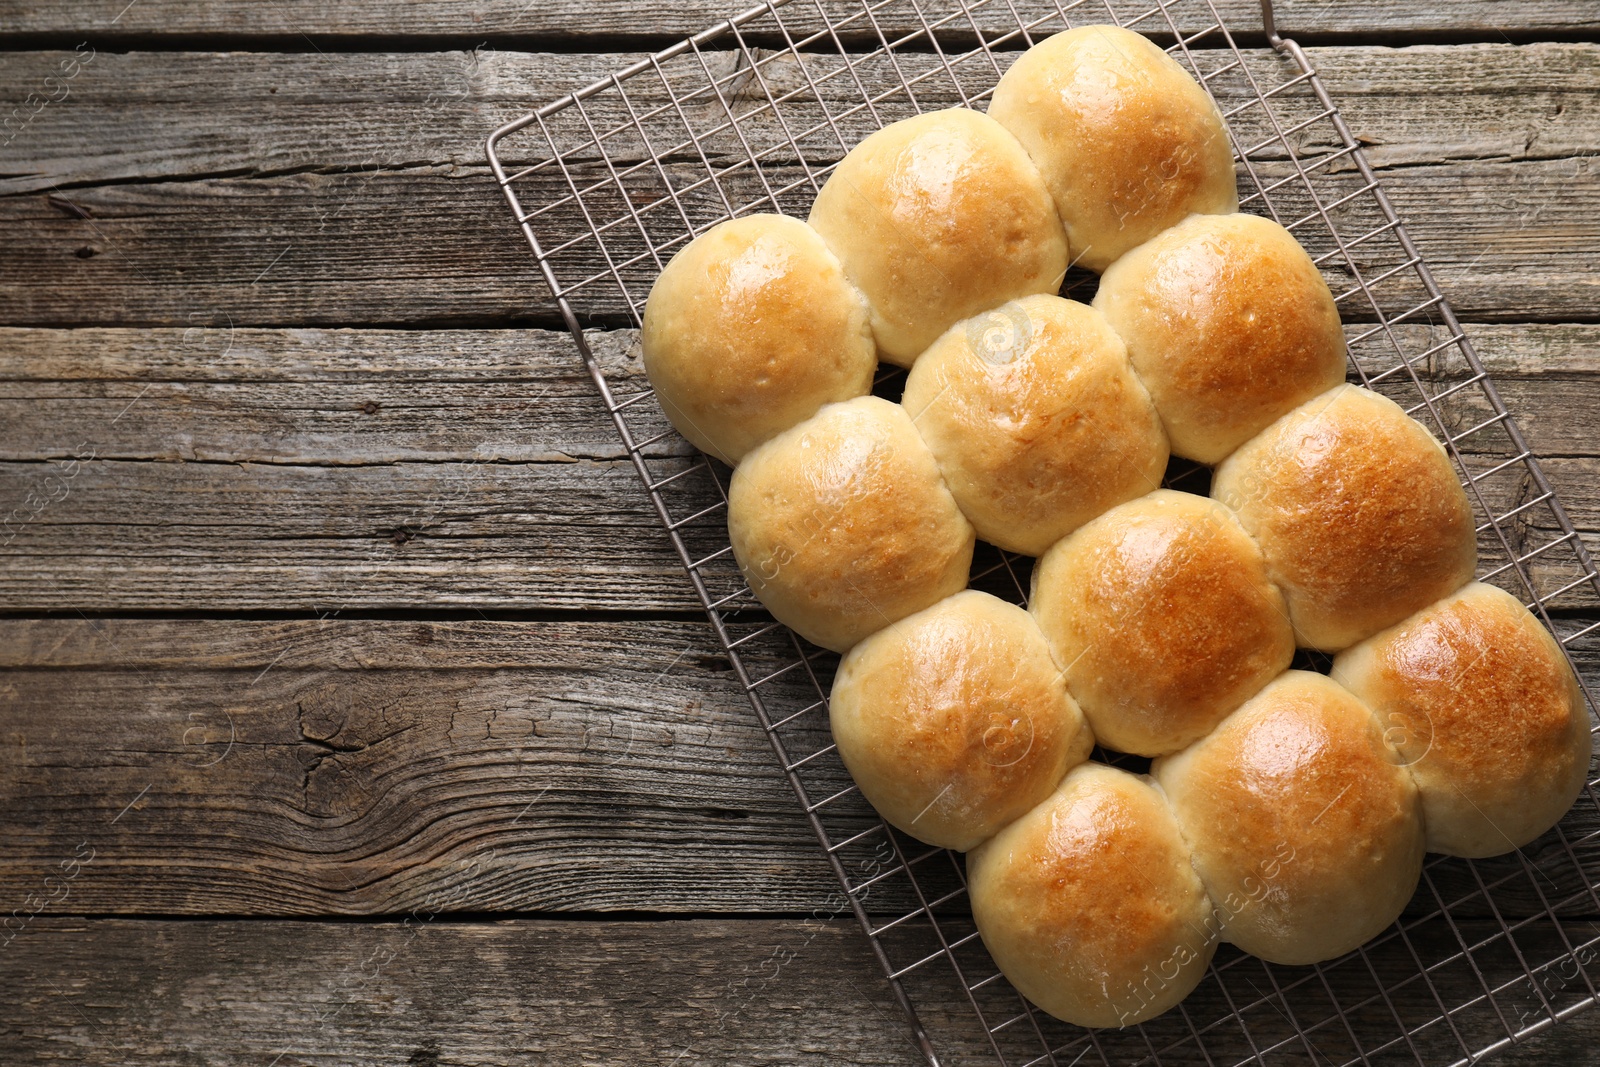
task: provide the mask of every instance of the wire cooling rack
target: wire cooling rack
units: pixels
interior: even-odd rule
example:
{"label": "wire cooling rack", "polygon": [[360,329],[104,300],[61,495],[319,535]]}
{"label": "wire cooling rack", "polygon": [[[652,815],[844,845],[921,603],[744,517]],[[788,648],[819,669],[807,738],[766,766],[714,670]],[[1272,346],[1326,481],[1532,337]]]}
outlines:
{"label": "wire cooling rack", "polygon": [[[1226,21],[1245,26],[1239,0],[1167,0],[1147,9],[1113,0],[771,0],[500,128],[488,140],[489,161],[636,468],[842,888],[827,912],[855,915],[904,1012],[912,1038],[929,1063],[1471,1063],[1595,1003],[1600,922],[1600,867],[1595,781],[1560,827],[1516,854],[1476,863],[1429,856],[1418,893],[1400,922],[1353,954],[1315,967],[1274,967],[1223,946],[1204,982],[1177,1010],[1128,1030],[1084,1031],[1034,1010],[998,973],[971,925],[961,857],[917,843],[881,823],[853,786],[828,737],[826,696],[838,658],[805,645],[763,613],[733,562],[725,527],[727,470],[696,454],[671,429],[636,370],[597,355],[584,329],[638,325],[650,284],[672,253],[719,220],[769,210],[802,216],[840,156],[876,127],[926,110],[983,104],[1003,70],[1029,45],[1070,25],[1113,21],[1156,38],[1203,83],[1226,117],[1237,160],[1243,209],[1278,219],[1309,249],[1333,288],[1346,324],[1353,378],[1396,399],[1445,442],[1478,513],[1482,577],[1518,594],[1555,630],[1569,656],[1593,657],[1600,633],[1568,620],[1575,609],[1600,608],[1600,584],[1576,532],[1304,51],[1274,31],[1269,3],[1261,4],[1267,47],[1240,48]],[[980,546],[972,584],[1024,603],[1031,561]],[[1210,472],[1177,464],[1168,483],[1205,493]],[[1095,278],[1071,273],[1063,293],[1087,301]],[[904,372],[889,372],[877,391],[896,398]]]}

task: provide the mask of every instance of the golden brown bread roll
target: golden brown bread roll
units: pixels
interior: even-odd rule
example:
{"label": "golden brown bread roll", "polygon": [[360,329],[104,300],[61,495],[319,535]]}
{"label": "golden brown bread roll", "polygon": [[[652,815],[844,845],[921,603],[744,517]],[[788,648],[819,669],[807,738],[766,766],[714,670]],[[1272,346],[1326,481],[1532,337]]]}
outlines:
{"label": "golden brown bread roll", "polygon": [[1041,1008],[1060,1019],[1085,1027],[1127,1026],[1152,1017],[1180,1002],[1201,979],[1217,945],[1208,921],[1212,909],[1167,803],[1147,779],[1091,761],[1073,769],[1050,797],[968,855],[968,880],[974,918],[985,945],[1015,987]]}
{"label": "golden brown bread roll", "polygon": [[1260,550],[1226,506],[1203,497],[1163,489],[1110,510],[1049,550],[1035,567],[1031,606],[1058,662],[1064,666],[1068,685],[1101,743],[1115,750],[1153,756],[1175,751],[1207,733],[1222,719],[1289,666],[1295,644],[1281,594],[1269,580]]}
{"label": "golden brown bread roll", "polygon": [[830,722],[840,755],[863,794],[889,823],[927,843],[966,851],[1049,796],[1069,769],[1086,760],[1094,740],[1066,689],[1038,627],[1024,609],[969,588],[864,639],[846,655],[835,678],[830,699]]}
{"label": "golden brown bread roll", "polygon": [[751,452],[734,472],[729,491],[729,532],[734,553],[747,582],[774,616],[813,643],[842,652],[870,634],[961,590],[967,583],[975,534],[940,478],[935,461],[900,405],[870,396],[831,405]]}
{"label": "golden brown bread roll", "polygon": [[943,477],[980,538],[1010,551],[1036,556],[1073,529],[1112,506],[1158,487],[1168,460],[1167,444],[1154,408],[1128,362],[1121,342],[1097,312],[1085,305],[1050,295],[1033,295],[957,324],[923,353],[908,378],[902,402],[938,461]]}
{"label": "golden brown bread roll", "polygon": [[1323,675],[1289,670],[1227,718],[1213,732],[1180,753],[1157,760],[1151,771],[1165,791],[1193,853],[1195,866],[1217,910],[1224,938],[1243,950],[1276,964],[1310,964],[1351,951],[1395,920],[1419,883],[1423,850],[1423,832],[1416,787],[1384,739],[1376,719],[1362,702]]}
{"label": "golden brown bread roll", "polygon": [[1365,389],[1343,384],[1301,405],[1239,448],[1216,470],[1211,495],[1233,508],[1264,551],[1270,576],[1283,590],[1299,643],[1335,652],[1390,625],[1469,582],[1476,564],[1475,532],[1471,509],[1446,453],[1429,432],[1389,400]]}
{"label": "golden brown bread roll", "polygon": [[1338,655],[1331,675],[1372,707],[1419,786],[1429,850],[1455,856],[1482,857],[1505,853],[1532,841],[1560,820],[1584,786],[1591,752],[1590,720],[1579,685],[1565,657],[1547,630],[1516,598],[1491,586],[1475,583]]}
{"label": "golden brown bread roll", "polygon": [[1039,172],[1011,135],[982,113],[954,107],[896,122],[866,138],[848,153],[817,195],[808,220],[843,263],[846,274],[865,294],[871,306],[872,327],[882,359],[906,367],[952,323],[1021,296],[1058,290],[1068,265],[1066,237]]}
{"label": "golden brown bread roll", "polygon": [[819,236],[802,221],[777,215],[754,215],[719,223],[675,254],[652,287],[644,312],[641,339],[645,370],[670,421],[696,447],[732,465],[754,446],[810,417],[824,404],[868,394],[877,363],[865,303]]}
{"label": "golden brown bread roll", "polygon": [[1074,262],[1101,272],[1125,252],[1194,213],[1222,214],[1238,210],[1231,145],[1221,116],[1205,91],[1177,62],[1138,33],[1107,25],[1079,27],[1053,36],[1027,50],[999,80],[987,113],[1013,134],[1042,171],[1064,225]]}
{"label": "golden brown bread roll", "polygon": [[1272,220],[1238,213],[1227,215],[1194,215],[1132,250],[1106,270],[1093,303],[1125,341],[1133,366],[1150,392],[1177,455],[1213,465],[1280,416],[1345,380],[1345,346],[1337,307],[1315,264],[1287,230]]}

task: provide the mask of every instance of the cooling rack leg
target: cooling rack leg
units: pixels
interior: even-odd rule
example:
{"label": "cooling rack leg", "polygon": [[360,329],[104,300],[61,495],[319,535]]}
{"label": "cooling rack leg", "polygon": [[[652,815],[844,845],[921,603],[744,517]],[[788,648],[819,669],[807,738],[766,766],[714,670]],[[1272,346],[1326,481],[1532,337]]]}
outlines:
{"label": "cooling rack leg", "polygon": [[1284,42],[1276,29],[1272,0],[1261,0],[1263,27],[1269,42],[1275,49],[1282,49]]}

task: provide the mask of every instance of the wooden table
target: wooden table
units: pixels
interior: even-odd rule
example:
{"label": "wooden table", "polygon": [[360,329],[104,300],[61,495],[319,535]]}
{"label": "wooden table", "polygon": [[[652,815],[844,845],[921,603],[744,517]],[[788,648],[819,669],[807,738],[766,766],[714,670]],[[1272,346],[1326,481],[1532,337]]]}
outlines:
{"label": "wooden table", "polygon": [[[495,125],[722,17],[729,0],[474,0],[194,3],[181,0],[15,0],[0,6],[0,98],[13,116],[0,149],[0,516],[0,812],[0,902],[31,918],[0,952],[0,1060],[9,1063],[917,1063],[889,994],[854,923],[829,917],[830,876],[628,466],[486,169],[481,140]],[[1279,19],[1312,53],[1584,532],[1600,524],[1600,9],[1592,0],[1288,0]],[[1591,1012],[1502,1057],[1504,1063],[1593,1062],[1600,1012]],[[635,360],[629,332],[597,336],[609,359]]]}

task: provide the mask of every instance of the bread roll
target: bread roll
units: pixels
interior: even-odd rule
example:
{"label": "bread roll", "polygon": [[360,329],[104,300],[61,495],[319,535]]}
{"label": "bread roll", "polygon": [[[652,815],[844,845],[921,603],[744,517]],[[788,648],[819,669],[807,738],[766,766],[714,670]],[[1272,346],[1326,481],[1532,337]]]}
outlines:
{"label": "bread roll", "polygon": [[834,680],[830,702],[830,725],[841,757],[865,797],[889,823],[927,843],[964,851],[979,844],[1048,796],[1070,768],[1086,760],[1094,740],[1065,687],[1038,627],[1025,610],[982,592],[966,589],[865,639],[846,655]]}
{"label": "bread roll", "polygon": [[1283,591],[1299,644],[1335,652],[1390,625],[1469,582],[1477,562],[1472,510],[1445,452],[1429,432],[1389,400],[1365,389],[1342,385],[1301,405],[1239,448],[1216,470],[1211,495],[1232,507],[1264,551],[1270,576]]}
{"label": "bread roll", "polygon": [[812,416],[822,405],[870,393],[876,362],[866,305],[820,237],[802,221],[777,215],[752,215],[717,224],[678,252],[661,272],[646,302],[641,335],[645,370],[670,421],[696,447],[732,465],[758,444]]}
{"label": "bread roll", "polygon": [[999,80],[988,109],[989,115],[1011,132],[1040,168],[1066,230],[1074,262],[1101,272],[1125,252],[1194,213],[1224,214],[1238,210],[1232,151],[1222,117],[1205,90],[1173,59],[1138,33],[1107,25],[1081,27],[1055,35],[1026,51]]}
{"label": "bread roll", "polygon": [[1026,294],[1057,291],[1068,263],[1066,238],[1040,174],[1012,136],[985,115],[960,107],[903,119],[867,137],[846,155],[815,198],[809,221],[843,263],[846,274],[865,293],[871,306],[872,327],[882,359],[906,367],[951,324]]}
{"label": "bread roll", "polygon": [[1159,485],[1169,456],[1159,417],[1127,360],[1122,343],[1093,308],[1053,296],[1035,294],[955,325],[922,354],[909,376],[902,401],[937,460],[948,486],[981,538],[1007,550],[1035,556],[1090,518]]}
{"label": "bread roll", "polygon": [[1043,1010],[1067,1022],[1086,1027],[1127,1026],[1146,1020],[1176,1005],[1200,982],[1217,942],[1208,921],[1212,909],[1167,804],[1147,779],[1091,761],[1071,771],[1054,794],[968,856],[968,880],[974,918],[984,944],[1015,987]]}
{"label": "bread roll", "polygon": [[1581,792],[1587,778],[1591,751],[1590,719],[1579,685],[1565,657],[1545,627],[1512,596],[1487,584],[1475,583],[1337,656],[1332,676],[1369,704],[1416,780],[1422,801],[1428,850],[1456,856],[1483,857],[1504,853],[1531,842],[1557,822]]}
{"label": "bread roll", "polygon": [[728,502],[730,540],[740,569],[756,594],[777,619],[817,645],[843,652],[865,637],[966,587],[975,536],[941,479],[933,458],[900,405],[869,396],[828,406],[750,453],[733,473]]}
{"label": "bread roll", "polygon": [[1367,706],[1323,675],[1291,670],[1270,684],[1195,745],[1157,761],[1151,771],[1166,793],[1193,853],[1195,866],[1217,910],[1224,938],[1246,952],[1279,964],[1310,964],[1352,951],[1396,919],[1418,884],[1423,853],[1423,832],[1416,788]]}
{"label": "bread roll", "polygon": [[1274,221],[1246,214],[1192,216],[1127,253],[1104,273],[1094,303],[1126,343],[1133,366],[1150,392],[1165,425],[1174,454],[1213,465],[1280,416],[1345,380],[1346,352],[1337,306],[1319,271],[1291,234]]}
{"label": "bread roll", "polygon": [[1203,497],[1162,489],[1107,512],[1049,550],[1035,568],[1031,608],[1099,742],[1118,751],[1153,756],[1176,751],[1210,731],[1217,723],[1289,666],[1295,643],[1280,592],[1268,579],[1261,551],[1225,506]]}

